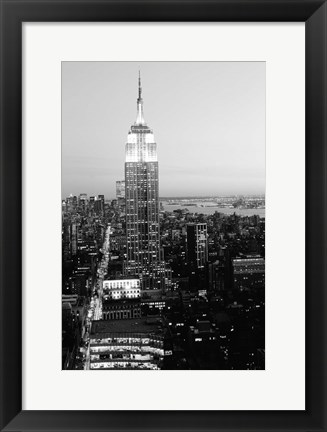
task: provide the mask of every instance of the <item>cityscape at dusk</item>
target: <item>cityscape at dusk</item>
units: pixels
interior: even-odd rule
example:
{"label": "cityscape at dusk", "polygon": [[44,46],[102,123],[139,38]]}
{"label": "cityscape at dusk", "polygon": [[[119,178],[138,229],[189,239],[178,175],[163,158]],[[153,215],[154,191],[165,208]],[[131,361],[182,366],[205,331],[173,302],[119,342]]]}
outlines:
{"label": "cityscape at dusk", "polygon": [[108,199],[115,199],[115,180],[124,179],[125,152],[124,148],[128,127],[135,119],[135,95],[137,96],[137,71],[141,70],[143,86],[144,114],[147,122],[153,129],[158,146],[157,150],[160,167],[160,197],[177,197],[247,195],[265,195],[265,62],[62,62],[62,198],[83,193],[94,196],[101,192]]}
{"label": "cityscape at dusk", "polygon": [[[62,67],[62,287],[62,369],[79,370],[265,370],[265,64],[258,62],[219,62],[207,63],[141,62],[137,64],[125,62],[63,62]],[[102,93],[107,99],[108,105],[100,101]],[[149,122],[143,106],[154,122]]]}

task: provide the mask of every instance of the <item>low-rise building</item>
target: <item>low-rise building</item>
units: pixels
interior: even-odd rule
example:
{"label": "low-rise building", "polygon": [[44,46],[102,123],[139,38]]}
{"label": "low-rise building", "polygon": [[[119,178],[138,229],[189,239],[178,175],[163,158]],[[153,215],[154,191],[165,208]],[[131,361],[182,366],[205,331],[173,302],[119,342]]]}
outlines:
{"label": "low-rise building", "polygon": [[113,300],[128,299],[139,298],[141,295],[140,279],[116,279],[114,280],[107,280],[103,281],[103,288],[104,298],[108,298]]}
{"label": "low-rise building", "polygon": [[102,302],[102,315],[104,320],[116,320],[138,318],[141,316],[141,306],[140,299],[122,299],[118,301],[117,300],[113,300],[109,298],[104,298]]}

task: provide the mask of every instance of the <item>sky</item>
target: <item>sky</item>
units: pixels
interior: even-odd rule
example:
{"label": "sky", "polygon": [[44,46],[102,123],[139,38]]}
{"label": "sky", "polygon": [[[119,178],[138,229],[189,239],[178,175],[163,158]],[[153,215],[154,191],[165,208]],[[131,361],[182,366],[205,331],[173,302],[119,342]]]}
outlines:
{"label": "sky", "polygon": [[159,172],[159,193],[161,197],[265,194],[265,62],[62,62],[62,197],[86,193],[90,196],[104,194],[106,199],[115,198],[115,181],[124,179],[125,146],[129,129],[136,119],[136,102],[138,94],[138,71],[141,71],[145,121],[153,131],[158,150]]}

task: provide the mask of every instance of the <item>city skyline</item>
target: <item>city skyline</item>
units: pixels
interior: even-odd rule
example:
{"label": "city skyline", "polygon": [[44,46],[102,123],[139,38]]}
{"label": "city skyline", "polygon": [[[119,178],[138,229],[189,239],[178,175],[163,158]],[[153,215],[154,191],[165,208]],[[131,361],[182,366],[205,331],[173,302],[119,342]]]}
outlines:
{"label": "city skyline", "polygon": [[146,102],[145,111],[148,121],[156,132],[160,161],[159,180],[161,197],[248,195],[265,195],[265,64],[258,62],[181,63],[177,62],[62,62],[62,197],[84,193],[89,196],[103,194],[108,198],[115,198],[116,180],[123,180],[124,147],[125,139],[122,130],[127,132],[130,123],[134,120],[135,111],[136,81],[141,68],[143,91]]}
{"label": "city skyline", "polygon": [[[158,106],[164,114],[163,135],[151,123],[152,103],[144,116],[148,101],[144,94],[140,71],[138,71],[137,94],[134,116],[125,138],[125,146],[116,146],[124,157],[124,179],[110,178],[116,194],[116,199],[106,200],[104,188],[98,196],[87,196],[87,191],[68,197],[61,202],[62,218],[62,368],[74,370],[182,370],[239,369],[256,370],[265,368],[265,196],[245,196],[200,200],[159,200],[159,193],[164,187],[159,176],[162,159],[171,176],[162,182],[174,188],[175,193],[187,185],[194,191],[199,187],[207,191],[221,182],[227,169],[238,190],[246,178],[240,174],[251,167],[259,172],[259,160],[249,138],[256,127],[247,123],[251,116],[243,113],[239,120],[235,115],[234,125],[243,122],[248,128],[236,127],[227,134],[235,138],[235,130],[243,129],[242,148],[220,150],[212,147],[212,152],[198,142],[211,138],[210,144],[221,139],[221,130],[210,131],[213,102],[206,93],[207,113],[203,109],[199,90],[193,78],[195,91],[183,95],[192,98],[191,112],[199,112],[194,126],[187,116],[187,108],[174,102],[178,95],[171,96],[176,89],[169,88],[169,103],[166,107],[161,102]],[[95,173],[101,173],[101,164],[89,158],[83,171],[84,182],[90,181],[98,189]],[[175,129],[169,120],[171,112],[166,112],[169,107],[177,119],[181,116],[190,124]],[[121,156],[115,161],[115,146],[109,164],[103,156],[107,171],[113,175]],[[169,143],[174,146],[170,155],[160,151],[165,132],[170,138]],[[96,146],[80,146],[76,155],[85,157],[90,150],[95,155],[99,150]],[[186,151],[180,135],[178,129],[188,132],[190,140]],[[90,112],[107,113],[89,99]],[[201,183],[193,181],[188,171],[192,167],[196,178],[201,173]],[[219,170],[216,154],[227,163]],[[124,117],[114,110],[109,130],[117,117]],[[72,120],[67,111],[63,110],[64,119]],[[248,86],[248,98],[252,98],[252,86]],[[81,126],[80,137],[84,137],[85,128]],[[92,73],[87,78],[95,86]],[[228,95],[236,92],[229,89]],[[98,138],[105,133],[99,131]],[[201,137],[196,136],[200,129]],[[192,89],[189,82],[186,87]]]}

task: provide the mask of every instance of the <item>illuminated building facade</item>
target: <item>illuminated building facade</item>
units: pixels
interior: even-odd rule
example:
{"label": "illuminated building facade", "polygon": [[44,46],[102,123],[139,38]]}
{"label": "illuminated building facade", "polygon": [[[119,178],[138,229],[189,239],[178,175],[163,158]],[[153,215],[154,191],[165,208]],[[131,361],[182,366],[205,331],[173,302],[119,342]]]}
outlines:
{"label": "illuminated building facade", "polygon": [[165,353],[164,349],[165,337],[163,332],[161,323],[157,322],[150,322],[140,319],[127,319],[129,320],[93,321],[90,336],[90,370],[101,369],[132,369],[157,370],[162,368]]}
{"label": "illuminated building facade", "polygon": [[265,261],[263,257],[257,256],[252,257],[232,259],[234,289],[241,290],[248,288],[265,288]]}
{"label": "illuminated building facade", "polygon": [[126,226],[127,248],[127,258],[125,268],[125,275],[138,277],[141,281],[142,290],[149,290],[164,289],[167,283],[167,276],[160,247],[159,206],[159,193],[157,147],[152,130],[146,125],[143,114],[143,105],[141,81],[139,76],[139,83],[137,105],[137,117],[136,121],[129,130],[126,147],[125,174]]}
{"label": "illuminated building facade", "polygon": [[103,281],[103,288],[104,298],[109,298],[115,300],[136,298],[140,297],[140,283],[139,279],[126,279],[122,280],[118,279],[116,280],[107,280]]}

